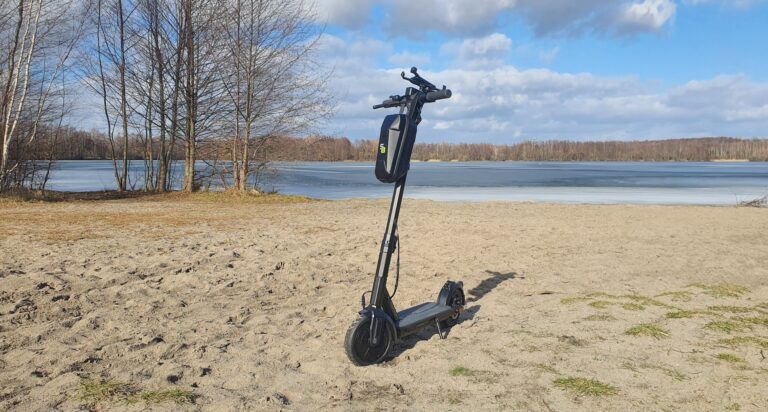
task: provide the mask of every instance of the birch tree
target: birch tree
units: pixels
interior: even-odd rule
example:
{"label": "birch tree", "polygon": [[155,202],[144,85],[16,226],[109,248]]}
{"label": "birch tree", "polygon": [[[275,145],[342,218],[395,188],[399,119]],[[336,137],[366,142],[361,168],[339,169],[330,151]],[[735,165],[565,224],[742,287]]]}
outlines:
{"label": "birch tree", "polygon": [[268,160],[264,155],[263,149],[269,140],[276,136],[308,131],[316,120],[329,115],[332,105],[326,93],[325,79],[313,56],[319,37],[319,31],[314,27],[311,7],[301,1],[257,0],[230,0],[231,15],[225,22],[222,32],[227,33],[228,62],[229,74],[225,83],[232,110],[232,115],[229,122],[232,126],[231,139],[232,185],[236,190],[245,191],[250,188],[249,179],[253,174],[264,168]]}
{"label": "birch tree", "polygon": [[[23,148],[31,145],[37,136],[42,124],[56,117],[51,102],[52,97],[63,90],[58,86],[65,75],[66,64],[83,31],[82,19],[87,9],[87,3],[63,0],[59,1],[45,0],[7,0],[0,3],[0,134],[2,145],[0,149],[0,191],[23,184],[25,179],[11,179],[17,169],[25,163]],[[17,147],[17,155],[11,158],[10,153],[13,146]]]}

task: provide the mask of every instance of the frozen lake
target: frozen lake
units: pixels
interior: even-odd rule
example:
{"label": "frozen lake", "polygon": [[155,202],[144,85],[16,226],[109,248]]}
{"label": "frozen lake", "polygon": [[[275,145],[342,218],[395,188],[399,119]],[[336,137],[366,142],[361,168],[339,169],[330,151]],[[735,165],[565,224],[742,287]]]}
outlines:
{"label": "frozen lake", "polygon": [[[494,201],[505,200],[564,203],[614,204],[680,204],[733,205],[740,201],[753,199],[768,194],[768,163],[729,163],[577,162],[412,162],[405,197],[446,201]],[[371,198],[391,197],[392,185],[382,184],[375,179],[373,163],[333,162],[274,163],[274,172],[266,176],[262,184],[263,189],[324,199]],[[48,188],[63,191],[86,191],[112,189],[116,188],[110,161],[60,161]],[[131,166],[133,180],[139,183],[142,170],[142,161],[132,161]],[[181,162],[175,166],[177,178],[181,173]]]}

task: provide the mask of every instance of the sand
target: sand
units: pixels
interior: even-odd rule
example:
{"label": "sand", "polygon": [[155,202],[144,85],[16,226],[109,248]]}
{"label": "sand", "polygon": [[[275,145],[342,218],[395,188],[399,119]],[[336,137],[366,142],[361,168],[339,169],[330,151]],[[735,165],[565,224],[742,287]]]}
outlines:
{"label": "sand", "polygon": [[379,366],[352,367],[343,350],[344,333],[357,316],[361,292],[370,289],[388,201],[285,202],[213,202],[192,198],[173,201],[130,200],[0,204],[0,410],[280,410],[727,410],[767,410],[768,402],[768,209],[725,207],[609,206],[405,201],[401,219],[402,275],[395,303],[400,308],[435,299],[445,279],[463,280],[470,301],[461,322],[441,341],[433,328],[399,343],[392,358]]}

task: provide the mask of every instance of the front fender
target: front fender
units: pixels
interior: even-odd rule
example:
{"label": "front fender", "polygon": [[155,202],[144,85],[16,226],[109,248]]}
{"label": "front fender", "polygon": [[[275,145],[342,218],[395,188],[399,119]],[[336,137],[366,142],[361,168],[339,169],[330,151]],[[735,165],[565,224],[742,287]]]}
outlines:
{"label": "front fender", "polygon": [[383,319],[386,323],[390,329],[392,336],[399,338],[398,330],[392,318],[381,309],[371,307],[367,307],[358,313],[363,317],[367,317],[369,318],[374,317],[380,320]]}

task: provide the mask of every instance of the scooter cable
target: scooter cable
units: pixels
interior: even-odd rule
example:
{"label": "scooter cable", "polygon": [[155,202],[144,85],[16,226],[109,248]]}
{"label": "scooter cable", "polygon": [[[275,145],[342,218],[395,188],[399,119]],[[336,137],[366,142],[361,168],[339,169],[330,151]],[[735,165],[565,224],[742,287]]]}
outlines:
{"label": "scooter cable", "polygon": [[400,245],[399,234],[399,230],[396,226],[395,231],[395,236],[396,242],[395,247],[397,252],[396,273],[396,278],[394,290],[392,294],[390,295],[390,299],[394,297],[398,289],[399,282],[400,266]]}

